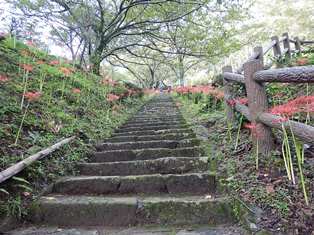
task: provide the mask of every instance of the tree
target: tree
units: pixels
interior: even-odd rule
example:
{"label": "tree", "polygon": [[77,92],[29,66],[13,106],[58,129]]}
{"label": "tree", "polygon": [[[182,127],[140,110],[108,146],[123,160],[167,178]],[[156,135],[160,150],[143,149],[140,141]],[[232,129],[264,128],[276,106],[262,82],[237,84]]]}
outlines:
{"label": "tree", "polygon": [[87,53],[90,61],[93,67],[93,71],[98,74],[100,65],[102,61],[114,53],[127,49],[131,50],[137,47],[145,47],[150,48],[153,46],[147,38],[159,38],[158,32],[164,24],[178,20],[183,18],[202,7],[206,3],[201,0],[184,0],[180,1],[166,0],[153,0],[149,1],[145,0],[93,0],[89,1],[79,0],[75,1],[59,0],[44,1],[40,0],[12,0],[11,2],[22,10],[27,17],[37,17],[45,20],[58,31],[65,28],[71,31],[75,31],[87,45]]}
{"label": "tree", "polygon": [[126,69],[132,76],[136,78],[141,87],[146,88],[152,88],[156,86],[156,84],[165,80],[170,76],[171,72],[168,65],[166,64],[162,55],[160,52],[148,49],[144,47],[145,48],[139,48],[135,51],[121,55],[115,55],[109,59],[110,64]]}
{"label": "tree", "polygon": [[[65,46],[70,52],[72,61],[75,62],[80,56],[79,63],[81,66],[83,59],[83,53],[85,46],[84,41],[76,31],[71,28],[62,27],[56,28],[52,25],[52,29],[50,33],[51,35],[51,39],[57,43],[58,45]],[[81,53],[81,55],[78,54]]]}

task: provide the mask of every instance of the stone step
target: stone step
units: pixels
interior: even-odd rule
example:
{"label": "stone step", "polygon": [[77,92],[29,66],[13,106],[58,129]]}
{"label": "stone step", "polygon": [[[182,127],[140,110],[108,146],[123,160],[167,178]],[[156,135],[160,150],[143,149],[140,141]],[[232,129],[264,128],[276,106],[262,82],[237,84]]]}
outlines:
{"label": "stone step", "polygon": [[136,131],[153,130],[161,130],[174,129],[187,128],[191,126],[188,124],[171,125],[167,125],[167,124],[165,125],[147,126],[143,125],[145,126],[127,127],[122,127],[116,130],[115,129],[115,133],[131,132]]}
{"label": "stone step", "polygon": [[199,147],[188,147],[186,148],[179,148],[175,149],[161,148],[148,149],[126,150],[117,150],[98,152],[94,152],[90,157],[91,162],[110,162],[125,161],[142,160],[146,160],[162,158],[167,157],[200,157],[204,155],[204,150]]}
{"label": "stone step", "polygon": [[189,133],[193,133],[192,129],[188,128],[181,128],[177,129],[173,129],[155,130],[143,130],[139,131],[121,132],[113,133],[112,135],[113,137],[120,136],[133,136],[138,135],[136,136],[149,135],[157,135],[170,134],[185,133],[183,134]]}
{"label": "stone step", "polygon": [[184,158],[167,157],[158,159],[151,160],[129,161],[116,162],[102,163],[82,163],[77,166],[79,170],[81,175],[106,176],[118,176],[135,175],[158,174],[177,174],[188,173],[203,172],[208,170],[207,157],[187,158],[189,157]]}
{"label": "stone step", "polygon": [[134,127],[151,126],[161,126],[165,125],[169,126],[176,125],[183,125],[187,123],[184,121],[170,121],[172,122],[166,121],[162,121],[164,122],[158,121],[154,121],[156,122],[144,122],[146,123],[140,122],[135,122],[137,123],[132,122],[128,122],[121,126],[121,128],[128,127]]}
{"label": "stone step", "polygon": [[[159,112],[155,114],[149,113],[151,114],[139,114],[132,117],[135,119],[147,119],[162,118],[166,118],[170,119],[170,118],[174,119],[179,118],[177,119],[182,118],[182,117],[181,113],[173,114],[169,114],[167,115],[163,113]],[[168,110],[167,112],[172,112]]]}
{"label": "stone step", "polygon": [[120,228],[122,227],[95,226],[88,226],[88,228],[74,227],[76,226],[59,228],[55,226],[48,225],[44,226],[24,226],[8,233],[5,233],[5,235],[70,235],[242,235],[249,234],[245,230],[240,227],[233,224],[222,224],[215,226],[211,225],[201,225],[195,226],[191,225],[187,226],[183,225],[178,226],[160,226],[152,224],[148,226],[135,226]]}
{"label": "stone step", "polygon": [[188,173],[186,174],[168,174],[164,175],[158,174],[146,175],[124,176],[80,176],[65,178],[58,181],[54,184],[52,192],[58,194],[79,195],[86,194],[90,195],[121,194],[145,194],[149,195],[156,194],[183,194],[197,195],[215,192],[216,186],[215,175],[207,173]]}
{"label": "stone step", "polygon": [[181,140],[186,139],[195,138],[195,134],[193,133],[178,133],[176,134],[172,134],[156,135],[152,135],[134,136],[122,136],[112,137],[105,140],[104,142],[128,142],[143,141],[162,140]]}
{"label": "stone step", "polygon": [[145,149],[146,148],[169,148],[173,149],[183,147],[190,147],[197,146],[200,144],[200,140],[195,138],[191,139],[181,140],[180,141],[174,140],[161,140],[145,141],[129,142],[115,143],[117,142],[111,143],[107,142],[105,143],[99,144],[95,146],[97,151],[121,150]]}
{"label": "stone step", "polygon": [[159,106],[154,105],[150,106],[145,106],[145,108],[140,110],[139,111],[138,113],[152,112],[156,112],[160,110],[172,110],[177,112],[179,111],[177,106],[173,105],[167,105]]}
{"label": "stone step", "polygon": [[135,116],[148,115],[148,116],[151,115],[160,115],[165,114],[165,116],[167,116],[180,115],[181,113],[178,109],[170,108],[167,107],[163,109],[160,108],[144,110],[137,113]]}
{"label": "stone step", "polygon": [[127,227],[131,226],[151,224],[157,224],[162,226],[169,225],[194,225],[198,224],[215,225],[234,222],[232,208],[230,199],[226,198],[215,198],[209,199],[202,196],[166,197],[116,197],[82,196],[73,196],[49,195],[40,199],[32,208],[30,212],[30,219],[33,223],[60,226],[105,226],[116,227],[123,226]]}
{"label": "stone step", "polygon": [[165,118],[148,118],[146,119],[131,119],[126,122],[129,124],[142,124],[158,122],[167,122],[165,123],[177,122],[186,123],[186,121],[182,118],[173,118],[169,119]]}

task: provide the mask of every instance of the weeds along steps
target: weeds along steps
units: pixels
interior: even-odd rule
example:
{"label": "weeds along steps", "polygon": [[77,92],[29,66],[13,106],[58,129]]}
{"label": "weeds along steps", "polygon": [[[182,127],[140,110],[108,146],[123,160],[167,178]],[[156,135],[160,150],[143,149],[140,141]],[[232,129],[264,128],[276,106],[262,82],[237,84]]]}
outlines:
{"label": "weeds along steps", "polygon": [[198,139],[184,120],[180,112],[170,97],[166,95],[157,95],[140,109],[141,110],[115,132],[111,137],[96,145],[96,152],[91,153],[89,162],[78,165],[80,176],[63,178],[57,181],[50,190],[33,205],[30,220],[36,224],[40,224],[63,226],[131,226],[148,224],[171,225],[182,225],[209,224],[214,225],[230,223],[234,221],[229,199],[217,194],[217,184],[215,174],[209,173],[207,159]]}

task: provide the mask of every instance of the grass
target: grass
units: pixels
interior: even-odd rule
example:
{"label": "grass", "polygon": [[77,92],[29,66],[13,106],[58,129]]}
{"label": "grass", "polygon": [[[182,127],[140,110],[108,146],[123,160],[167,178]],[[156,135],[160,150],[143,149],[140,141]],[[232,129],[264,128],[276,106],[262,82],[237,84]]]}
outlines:
{"label": "grass", "polygon": [[[263,227],[276,232],[284,230],[289,231],[289,229],[296,230],[301,234],[308,234],[314,229],[312,221],[314,208],[313,186],[313,176],[314,168],[310,163],[311,155],[305,155],[305,161],[302,166],[303,174],[307,180],[301,180],[297,185],[293,185],[286,176],[284,163],[280,149],[280,145],[270,158],[259,157],[259,170],[256,169],[256,158],[251,141],[250,135],[250,131],[241,127],[239,132],[238,126],[227,127],[227,122],[224,111],[222,106],[213,106],[204,98],[196,104],[192,98],[186,95],[180,96],[176,95],[175,98],[180,105],[182,112],[189,121],[195,125],[202,125],[207,128],[210,134],[207,143],[212,152],[210,161],[215,162],[217,174],[223,177],[222,182],[228,189],[230,195],[238,197],[249,205],[257,206],[263,210],[262,220],[259,225]],[[277,91],[283,92],[279,87],[283,88],[289,91],[278,99],[270,100],[274,106],[280,103],[284,103],[288,100],[302,95],[306,95],[306,86],[296,85],[298,86],[268,85],[268,93],[269,97],[275,96]],[[303,194],[304,188],[304,183],[308,188],[310,205],[306,205]],[[279,140],[282,135],[279,131],[273,131]],[[294,161],[295,168],[297,169],[301,162]],[[233,148],[239,137],[236,150]],[[237,113],[237,119],[240,120],[241,116]],[[313,92],[313,85],[308,89]],[[305,121],[302,116],[299,121]],[[206,111],[202,107],[207,107]],[[243,122],[248,122],[244,118]],[[313,122],[308,124],[313,126]]]}
{"label": "grass", "polygon": [[[134,86],[120,81],[115,84],[103,82],[103,78],[84,71],[78,68],[64,59],[57,58],[35,48],[29,47],[17,40],[15,46],[13,40],[7,39],[0,42],[0,76],[8,78],[0,82],[0,171],[42,149],[50,146],[62,138],[76,135],[78,138],[58,151],[28,167],[17,176],[24,182],[11,179],[1,184],[0,197],[0,212],[2,216],[9,214],[19,217],[27,213],[26,206],[43,188],[61,176],[76,173],[74,165],[78,162],[85,161],[88,152],[92,150],[93,144],[108,137],[116,127],[120,125],[142,105],[148,97],[143,97],[141,91]],[[28,104],[26,98],[21,110],[21,101],[25,92],[37,92],[41,92],[39,99]],[[26,84],[25,71],[20,64],[26,64],[32,67]],[[121,98],[117,101],[111,102],[107,101],[107,94],[114,94]],[[137,93],[129,97],[128,92],[132,89]]]}

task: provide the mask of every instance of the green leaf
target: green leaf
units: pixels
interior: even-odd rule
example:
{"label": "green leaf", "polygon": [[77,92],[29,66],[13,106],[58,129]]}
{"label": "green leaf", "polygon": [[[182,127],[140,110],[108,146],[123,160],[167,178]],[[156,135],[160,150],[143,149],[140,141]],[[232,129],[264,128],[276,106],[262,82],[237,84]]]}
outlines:
{"label": "green leaf", "polygon": [[0,192],[5,193],[3,194],[9,195],[10,193],[6,190],[2,188],[0,188]]}
{"label": "green leaf", "polygon": [[14,177],[16,176],[12,177],[12,179],[18,181],[18,182],[22,182],[28,184],[29,184],[31,183],[26,180],[22,178],[18,177]]}
{"label": "green leaf", "polygon": [[25,185],[19,184],[18,185],[14,185],[17,187],[29,192],[32,192],[33,190],[33,189]]}

